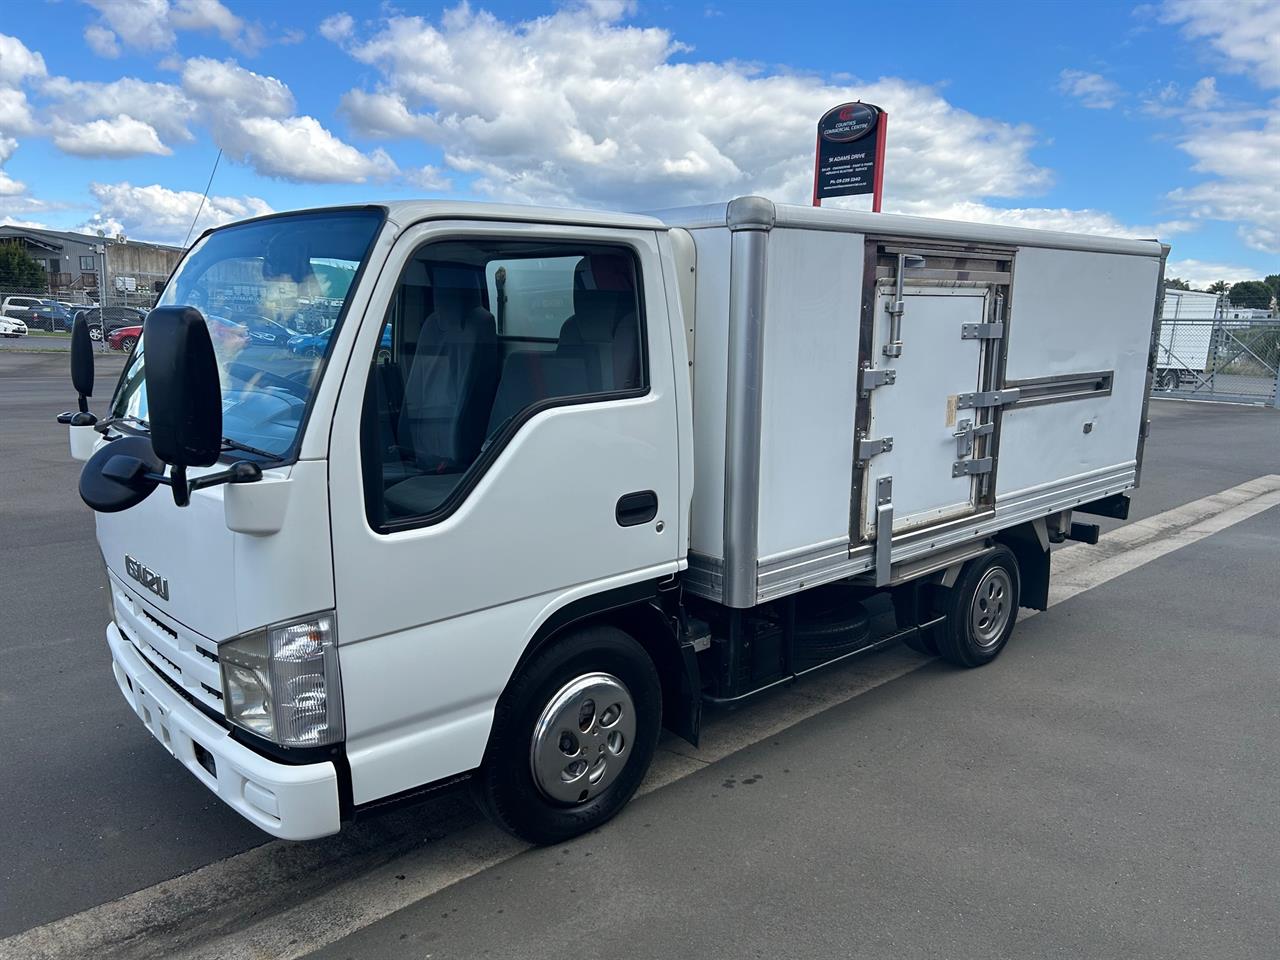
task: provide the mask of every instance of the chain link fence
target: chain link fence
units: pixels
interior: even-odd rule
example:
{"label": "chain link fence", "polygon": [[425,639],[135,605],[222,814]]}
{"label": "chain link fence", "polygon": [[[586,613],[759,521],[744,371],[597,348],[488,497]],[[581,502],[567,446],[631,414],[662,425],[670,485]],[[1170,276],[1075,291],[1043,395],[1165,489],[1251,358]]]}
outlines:
{"label": "chain link fence", "polygon": [[1277,378],[1280,373],[1280,319],[1170,319],[1166,317],[1159,328],[1155,375],[1151,395],[1195,399],[1250,403],[1275,404],[1277,397]]}

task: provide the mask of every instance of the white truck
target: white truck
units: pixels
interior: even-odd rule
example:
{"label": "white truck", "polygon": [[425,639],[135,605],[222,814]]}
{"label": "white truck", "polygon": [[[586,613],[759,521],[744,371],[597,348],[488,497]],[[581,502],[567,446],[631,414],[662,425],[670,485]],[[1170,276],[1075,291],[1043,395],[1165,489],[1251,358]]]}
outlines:
{"label": "white truck", "polygon": [[1219,325],[1222,319],[1222,297],[1216,293],[1170,289],[1165,291],[1157,350],[1154,387],[1159,390],[1173,390],[1202,382],[1210,372]]}
{"label": "white truck", "polygon": [[[73,331],[72,370],[81,410],[64,415],[109,576],[112,616],[105,633],[118,688],[150,731],[193,775],[251,822],[281,838],[329,835],[361,811],[463,782],[500,825],[536,843],[560,841],[611,818],[640,785],[663,727],[696,743],[703,703],[734,701],[852,655],[902,641],[965,668],[989,663],[1007,643],[1019,607],[1046,608],[1052,543],[1098,536],[1075,512],[1123,518],[1139,478],[1165,247],[1156,243],[784,205],[750,197],[653,216],[430,201],[314,210],[243,221],[202,235],[172,276],[100,420],[88,411],[93,368],[87,327]],[[225,304],[282,322],[317,295],[341,301],[341,314],[319,357],[249,341]]]}

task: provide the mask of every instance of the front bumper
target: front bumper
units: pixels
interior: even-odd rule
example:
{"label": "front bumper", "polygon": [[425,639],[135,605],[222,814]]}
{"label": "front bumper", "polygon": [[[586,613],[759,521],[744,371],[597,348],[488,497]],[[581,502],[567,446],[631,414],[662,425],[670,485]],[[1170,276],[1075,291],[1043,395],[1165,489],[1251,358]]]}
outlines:
{"label": "front bumper", "polygon": [[340,829],[338,782],[334,764],[328,761],[298,765],[283,764],[267,759],[232,738],[228,730],[218,725],[173,690],[120,633],[114,623],[109,625],[106,634],[113,661],[113,672],[124,697],[155,738],[212,792],[256,826],[280,839],[307,840],[335,833]]}

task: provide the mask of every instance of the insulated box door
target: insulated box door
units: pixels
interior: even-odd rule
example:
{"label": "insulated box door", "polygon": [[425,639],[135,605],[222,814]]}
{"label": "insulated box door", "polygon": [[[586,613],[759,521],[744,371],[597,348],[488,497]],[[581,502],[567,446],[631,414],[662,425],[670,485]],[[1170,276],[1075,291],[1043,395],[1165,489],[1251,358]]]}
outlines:
{"label": "insulated box door", "polygon": [[876,292],[871,361],[872,368],[893,371],[894,382],[880,385],[870,392],[870,419],[866,437],[859,439],[857,458],[866,464],[862,492],[863,539],[874,534],[878,481],[890,477],[894,534],[967,514],[975,509],[976,476],[955,470],[958,461],[971,458],[960,453],[959,421],[979,422],[973,409],[956,410],[958,396],[978,392],[982,373],[982,339],[963,339],[963,325],[987,323],[989,292],[987,287],[932,287],[907,285],[904,289],[900,356],[887,357],[883,349],[890,341],[890,305],[896,291],[882,285]]}

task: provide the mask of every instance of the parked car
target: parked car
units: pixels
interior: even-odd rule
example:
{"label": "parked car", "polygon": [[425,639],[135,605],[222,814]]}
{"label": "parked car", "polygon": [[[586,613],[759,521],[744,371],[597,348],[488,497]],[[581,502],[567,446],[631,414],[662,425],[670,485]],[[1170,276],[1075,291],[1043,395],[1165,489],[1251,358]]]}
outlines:
{"label": "parked car", "polygon": [[73,321],[73,313],[59,302],[50,300],[44,300],[37,306],[30,309],[25,318],[28,328],[42,330],[50,332],[70,331]]}
{"label": "parked car", "polygon": [[[330,327],[314,334],[292,336],[286,343],[291,352],[303,357],[321,357],[325,352],[334,327]],[[392,345],[391,326],[385,326],[382,332],[380,351],[386,351],[389,355]]]}
{"label": "parked car", "polygon": [[8,338],[14,338],[28,335],[28,330],[26,324],[22,320],[15,317],[8,317],[0,316],[0,336]]}
{"label": "parked car", "polygon": [[142,334],[143,327],[139,325],[133,326],[119,327],[107,335],[107,345],[112,349],[119,350],[130,354]]}
{"label": "parked car", "polygon": [[104,334],[103,326],[105,317],[105,334],[109,334],[120,327],[141,325],[145,319],[146,311],[134,308],[109,306],[104,308],[94,307],[83,310],[78,315],[83,314],[88,324],[91,340],[102,341]]}
{"label": "parked car", "polygon": [[39,307],[43,302],[39,297],[12,295],[3,298],[0,302],[0,316],[10,317],[25,320],[30,310],[35,307]]}
{"label": "parked car", "polygon": [[229,317],[230,321],[244,326],[247,330],[250,343],[261,346],[284,347],[290,340],[298,335],[298,331],[291,329],[272,319],[247,313],[234,313]]}

